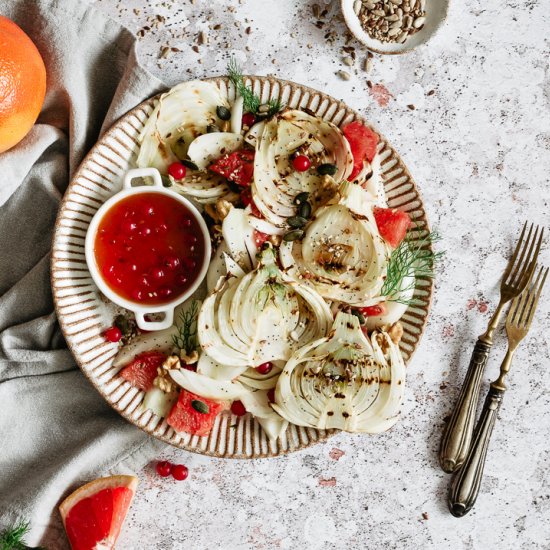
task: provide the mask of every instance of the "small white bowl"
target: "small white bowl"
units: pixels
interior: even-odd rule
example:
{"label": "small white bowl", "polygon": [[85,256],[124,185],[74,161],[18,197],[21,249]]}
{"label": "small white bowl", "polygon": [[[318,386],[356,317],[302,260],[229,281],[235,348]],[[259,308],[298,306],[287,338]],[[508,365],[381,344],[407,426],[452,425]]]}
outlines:
{"label": "small white bowl", "polygon": [[[190,297],[197,289],[206,275],[211,254],[211,248],[209,232],[205,222],[200,213],[190,201],[163,186],[161,176],[156,168],[140,168],[129,170],[124,177],[122,190],[106,201],[98,210],[91,221],[86,235],[85,246],[85,256],[90,273],[94,282],[102,293],[114,303],[133,312],[135,316],[138,327],[143,330],[152,331],[163,330],[173,325],[175,307]],[[112,290],[105,281],[98,268],[95,258],[94,248],[96,236],[99,224],[108,210],[121,200],[131,195],[135,195],[141,193],[154,193],[167,195],[185,205],[198,224],[205,242],[205,252],[198,276],[193,284],[184,294],[169,302],[159,305],[147,305],[132,301],[122,297]],[[154,185],[132,187],[132,179],[152,176]],[[164,314],[164,318],[160,321],[149,321],[145,319],[145,314],[158,314]]]}
{"label": "small white bowl", "polygon": [[354,7],[355,0],[341,0],[341,6],[345,21],[350,31],[355,37],[360,42],[367,47],[370,51],[381,54],[402,54],[408,52],[425,43],[436,33],[446,19],[449,5],[449,0],[426,0],[426,21],[421,30],[411,36],[402,44],[391,42],[382,42],[371,37],[363,28],[357,15],[355,14]]}

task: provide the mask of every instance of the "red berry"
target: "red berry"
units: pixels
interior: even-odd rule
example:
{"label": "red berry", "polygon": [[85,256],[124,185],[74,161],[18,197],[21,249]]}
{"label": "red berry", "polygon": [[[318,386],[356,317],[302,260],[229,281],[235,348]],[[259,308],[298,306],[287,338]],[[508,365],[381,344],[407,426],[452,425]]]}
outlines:
{"label": "red berry", "polygon": [[154,214],[154,208],[152,205],[148,204],[147,204],[142,207],[142,209],[143,213],[147,216],[153,216]]}
{"label": "red berry", "polygon": [[143,293],[142,291],[138,289],[134,289],[132,292],[132,298],[137,301],[141,301],[143,298]]}
{"label": "red berry", "polygon": [[120,341],[122,337],[122,333],[120,329],[118,327],[114,326],[113,326],[104,331],[103,335],[104,337],[107,341],[115,343]]}
{"label": "red berry", "polygon": [[164,279],[165,274],[162,268],[158,267],[157,268],[153,268],[151,272],[152,275],[154,279],[161,280],[163,277]]}
{"label": "red berry", "polygon": [[126,219],[122,224],[122,231],[125,233],[130,234],[136,230],[138,225],[130,220]]}
{"label": "red berry", "polygon": [[159,293],[162,298],[169,298],[172,294],[173,293],[172,289],[168,288],[169,287],[165,287],[160,289]]}
{"label": "red berry", "polygon": [[171,471],[173,478],[179,481],[185,480],[188,476],[189,470],[188,472],[188,468],[184,465],[173,465]]}
{"label": "red berry", "polygon": [[174,178],[176,180],[180,180],[184,178],[186,174],[186,167],[182,164],[178,162],[173,162],[175,163],[170,164],[168,168],[168,174]]}
{"label": "red berry", "polygon": [[275,388],[268,389],[267,396],[270,403],[274,403],[275,401]]}
{"label": "red berry", "polygon": [[179,258],[176,256],[167,256],[164,260],[164,265],[170,269],[175,269],[179,266],[180,262]]}
{"label": "red berry", "polygon": [[256,119],[254,114],[249,112],[245,113],[242,117],[242,125],[250,127],[255,123]]}
{"label": "red berry", "polygon": [[150,282],[147,276],[145,275],[143,275],[139,278],[138,283],[139,285],[144,287],[148,287],[150,284]]}
{"label": "red berry", "polygon": [[359,311],[365,316],[379,316],[385,313],[386,309],[384,305],[382,304],[378,304],[376,305],[360,308],[359,307]]}
{"label": "red berry", "polygon": [[247,412],[242,402],[240,401],[234,401],[231,406],[231,412],[237,416],[243,416]]}
{"label": "red berry", "polygon": [[156,470],[159,475],[163,477],[167,477],[172,473],[173,467],[171,463],[167,461],[161,461],[156,464]]}
{"label": "red berry", "polygon": [[297,155],[293,160],[293,166],[298,172],[302,172],[306,171],[311,167],[311,163],[308,157],[304,155]]}
{"label": "red berry", "polygon": [[256,367],[256,371],[260,374],[264,375],[269,373],[272,370],[273,366],[271,362],[266,362]]}
{"label": "red berry", "polygon": [[182,274],[178,274],[175,280],[175,281],[178,286],[184,286],[187,282],[188,280],[186,276]]}

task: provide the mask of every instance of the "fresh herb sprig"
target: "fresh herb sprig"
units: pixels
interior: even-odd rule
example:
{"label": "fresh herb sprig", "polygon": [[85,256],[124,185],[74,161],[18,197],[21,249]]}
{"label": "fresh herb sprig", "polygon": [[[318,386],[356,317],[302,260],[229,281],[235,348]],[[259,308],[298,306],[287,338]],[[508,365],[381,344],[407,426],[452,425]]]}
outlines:
{"label": "fresh herb sprig", "polygon": [[401,295],[415,286],[415,280],[408,288],[401,288],[402,283],[405,278],[411,276],[418,278],[434,278],[434,267],[444,254],[444,252],[434,252],[430,249],[430,245],[440,240],[440,236],[436,231],[428,232],[418,239],[418,233],[423,230],[417,228],[410,229],[405,238],[391,254],[387,268],[387,274],[381,290],[381,294],[388,297],[388,301],[392,301],[414,306],[415,301],[414,297],[408,300],[401,298]]}
{"label": "fresh herb sprig", "polygon": [[[245,112],[249,112],[257,115],[261,104],[261,99],[251,89],[246,86],[241,69],[233,56],[227,66],[228,75],[235,87],[238,93],[243,99],[243,107]],[[267,103],[269,108],[266,114],[267,117],[271,117],[283,109],[284,105],[279,100],[271,99]]]}
{"label": "fresh herb sprig", "polygon": [[194,300],[188,310],[180,311],[179,320],[177,323],[178,329],[178,334],[173,336],[172,339],[174,346],[187,354],[191,354],[198,347],[197,328],[197,319],[199,307],[199,300]]}
{"label": "fresh herb sprig", "polygon": [[[0,533],[0,550],[27,550],[31,548],[25,544],[24,539],[25,535],[30,531],[29,523],[22,521],[12,527],[5,530]],[[38,550],[46,550],[41,547],[35,549]]]}

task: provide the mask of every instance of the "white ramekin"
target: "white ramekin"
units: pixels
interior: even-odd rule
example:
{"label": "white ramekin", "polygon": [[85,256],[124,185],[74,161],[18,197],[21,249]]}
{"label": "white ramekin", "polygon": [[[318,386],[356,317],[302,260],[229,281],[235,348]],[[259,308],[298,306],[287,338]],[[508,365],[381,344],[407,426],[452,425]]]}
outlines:
{"label": "white ramekin", "polygon": [[[161,176],[158,170],[154,168],[140,168],[129,170],[124,177],[122,190],[109,199],[101,206],[92,219],[87,232],[85,243],[85,255],[89,271],[94,282],[102,293],[114,303],[134,313],[138,327],[143,330],[152,331],[162,330],[171,327],[174,321],[174,311],[175,307],[190,297],[197,289],[206,275],[211,254],[211,248],[209,232],[205,222],[200,213],[192,203],[180,195],[163,186]],[[108,210],[121,200],[131,195],[136,195],[142,193],[155,193],[167,195],[185,205],[198,224],[205,242],[204,256],[199,273],[194,283],[184,294],[173,300],[161,305],[147,305],[132,301],[120,296],[107,285],[96,263],[94,249],[95,240],[99,224]],[[155,183],[151,185],[132,187],[132,179],[150,176]],[[145,319],[145,314],[158,314],[164,314],[164,318],[159,321],[149,321]]]}

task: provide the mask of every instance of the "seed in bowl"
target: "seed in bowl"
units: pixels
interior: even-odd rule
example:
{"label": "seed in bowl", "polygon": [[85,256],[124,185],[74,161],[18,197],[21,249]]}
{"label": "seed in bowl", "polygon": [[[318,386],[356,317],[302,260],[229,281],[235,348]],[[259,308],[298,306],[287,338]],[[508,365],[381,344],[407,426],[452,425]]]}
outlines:
{"label": "seed in bowl", "polygon": [[364,30],[374,39],[384,42],[404,43],[408,38],[422,29],[426,20],[425,0],[357,0],[354,4],[354,10],[358,17]]}

